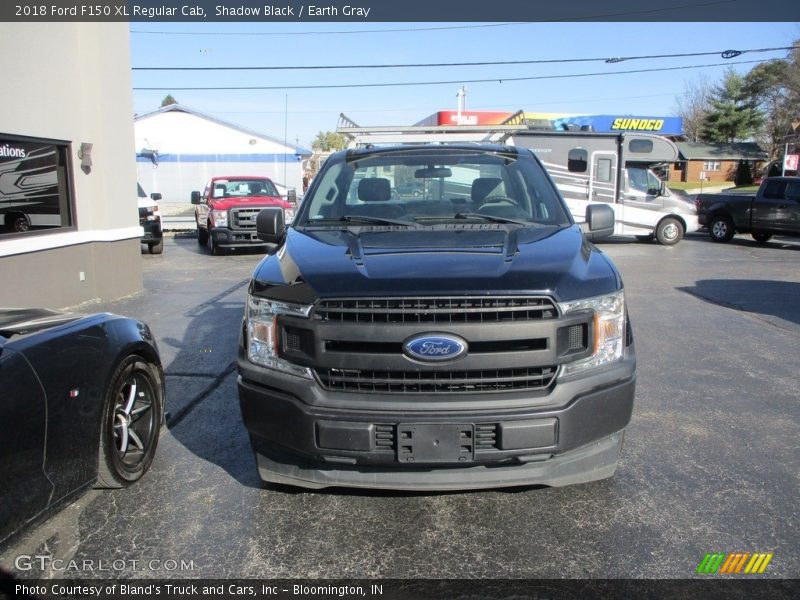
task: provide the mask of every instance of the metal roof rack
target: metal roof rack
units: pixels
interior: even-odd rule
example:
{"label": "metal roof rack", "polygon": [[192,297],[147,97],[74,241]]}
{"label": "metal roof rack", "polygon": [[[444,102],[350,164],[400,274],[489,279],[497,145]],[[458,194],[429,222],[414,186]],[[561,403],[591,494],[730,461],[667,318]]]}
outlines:
{"label": "metal roof rack", "polygon": [[524,112],[520,110],[501,124],[493,125],[425,125],[403,126],[383,126],[361,127],[344,114],[340,114],[336,132],[347,138],[349,147],[354,148],[375,145],[430,144],[457,143],[494,143],[501,144],[514,133],[528,130],[528,125],[524,116]]}

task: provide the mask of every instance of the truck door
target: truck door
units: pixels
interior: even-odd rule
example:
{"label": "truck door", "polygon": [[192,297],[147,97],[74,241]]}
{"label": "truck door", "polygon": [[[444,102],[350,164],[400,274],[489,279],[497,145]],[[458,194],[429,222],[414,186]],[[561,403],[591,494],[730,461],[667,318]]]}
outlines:
{"label": "truck door", "polygon": [[754,229],[790,233],[800,233],[800,182],[779,179],[777,180],[768,180],[760,197],[757,196],[753,206],[752,217],[752,225]]}

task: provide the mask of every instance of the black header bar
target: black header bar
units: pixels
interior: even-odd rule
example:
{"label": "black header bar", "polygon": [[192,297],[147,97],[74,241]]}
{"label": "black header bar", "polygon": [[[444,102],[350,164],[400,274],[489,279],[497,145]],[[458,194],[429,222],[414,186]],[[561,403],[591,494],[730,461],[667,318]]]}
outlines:
{"label": "black header bar", "polygon": [[800,3],[781,0],[574,0],[568,2],[554,2],[550,0],[505,0],[498,2],[483,0],[317,0],[286,0],[282,1],[256,0],[3,0],[0,4],[0,22],[60,22],[71,21],[94,22],[298,22],[306,23],[323,22],[660,22],[789,22],[800,21]]}

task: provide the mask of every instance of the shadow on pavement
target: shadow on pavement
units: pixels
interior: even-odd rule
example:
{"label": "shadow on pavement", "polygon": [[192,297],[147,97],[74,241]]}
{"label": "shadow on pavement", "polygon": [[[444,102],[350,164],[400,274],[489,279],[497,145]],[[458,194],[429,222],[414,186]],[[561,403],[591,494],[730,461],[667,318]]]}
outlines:
{"label": "shadow on pavement", "polygon": [[693,287],[677,288],[704,301],[734,309],[774,317],[800,325],[800,283],[794,282],[767,280],[749,280],[722,279],[718,280],[698,280]]}

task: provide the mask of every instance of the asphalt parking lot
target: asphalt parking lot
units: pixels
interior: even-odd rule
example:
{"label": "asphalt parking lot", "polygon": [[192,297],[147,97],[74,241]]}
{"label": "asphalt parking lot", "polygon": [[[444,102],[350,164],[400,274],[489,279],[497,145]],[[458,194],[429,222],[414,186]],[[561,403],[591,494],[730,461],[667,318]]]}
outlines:
{"label": "asphalt parking lot", "polygon": [[[564,488],[531,488],[463,493],[420,494],[352,491],[295,492],[262,488],[239,415],[234,361],[247,279],[260,254],[251,252],[212,257],[190,237],[168,237],[161,257],[142,253],[145,292],[113,303],[85,307],[91,311],[107,310],[146,320],[156,334],[166,369],[169,419],[152,470],[139,484],[127,490],[92,491],[2,549],[0,567],[20,578],[46,577],[473,578],[691,578],[706,552],[774,552],[765,577],[800,578],[800,425],[800,240],[778,240],[760,247],[743,235],[726,245],[714,244],[704,235],[694,235],[673,247],[617,240],[600,245],[616,261],[625,281],[639,358],[636,403],[618,473],[610,480]],[[16,556],[44,554],[83,565],[79,569],[55,571],[52,567],[19,570]]]}

